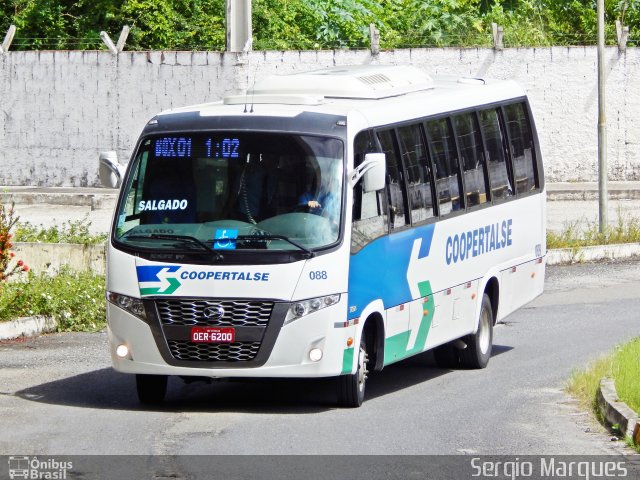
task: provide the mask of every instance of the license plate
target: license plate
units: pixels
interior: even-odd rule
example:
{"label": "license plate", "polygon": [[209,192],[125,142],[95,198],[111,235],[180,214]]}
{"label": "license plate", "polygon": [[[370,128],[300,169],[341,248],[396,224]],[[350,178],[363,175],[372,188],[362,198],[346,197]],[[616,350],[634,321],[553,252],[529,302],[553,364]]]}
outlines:
{"label": "license plate", "polygon": [[191,330],[191,341],[197,343],[230,343],[235,341],[235,329],[233,328],[200,327],[193,327]]}

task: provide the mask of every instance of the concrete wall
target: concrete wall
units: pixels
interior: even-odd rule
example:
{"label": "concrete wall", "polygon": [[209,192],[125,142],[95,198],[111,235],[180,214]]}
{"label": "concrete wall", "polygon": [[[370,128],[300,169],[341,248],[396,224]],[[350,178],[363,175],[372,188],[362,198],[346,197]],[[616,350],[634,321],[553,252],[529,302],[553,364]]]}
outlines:
{"label": "concrete wall", "polygon": [[[157,112],[168,108],[216,100],[228,94],[242,93],[254,77],[272,73],[284,73],[339,65],[371,63],[369,51],[337,51],[252,52],[248,55],[211,52],[125,52],[116,57],[105,51],[11,52],[0,56],[0,185],[88,186],[97,185],[97,151],[117,149],[120,159],[127,159],[143,124]],[[383,52],[373,61],[386,64],[412,64],[434,73],[514,79],[525,85],[530,94],[546,159],[546,173],[549,181],[597,180],[597,95],[595,46],[495,50],[489,49],[412,49]],[[640,180],[640,128],[635,124],[640,110],[640,48],[631,48],[621,56],[615,46],[607,49],[607,94],[609,177],[613,180]]]}
{"label": "concrete wall", "polygon": [[55,243],[45,243],[15,242],[14,249],[17,258],[23,260],[30,269],[38,274],[44,272],[55,275],[64,267],[76,271],[85,271],[89,270],[98,275],[104,275],[106,271],[106,244],[90,245]]}

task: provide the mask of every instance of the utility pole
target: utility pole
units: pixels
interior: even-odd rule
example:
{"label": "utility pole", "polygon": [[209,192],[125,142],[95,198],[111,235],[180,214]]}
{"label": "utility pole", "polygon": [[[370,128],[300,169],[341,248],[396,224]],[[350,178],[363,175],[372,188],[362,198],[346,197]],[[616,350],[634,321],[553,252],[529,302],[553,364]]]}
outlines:
{"label": "utility pole", "polygon": [[599,233],[605,233],[608,223],[607,209],[608,205],[607,174],[607,151],[605,97],[605,69],[604,52],[605,48],[604,27],[604,0],[597,0],[597,17],[598,39],[597,55],[598,73],[598,151],[599,189]]}
{"label": "utility pole", "polygon": [[226,51],[231,52],[247,52],[251,50],[252,38],[252,23],[251,0],[226,0]]}

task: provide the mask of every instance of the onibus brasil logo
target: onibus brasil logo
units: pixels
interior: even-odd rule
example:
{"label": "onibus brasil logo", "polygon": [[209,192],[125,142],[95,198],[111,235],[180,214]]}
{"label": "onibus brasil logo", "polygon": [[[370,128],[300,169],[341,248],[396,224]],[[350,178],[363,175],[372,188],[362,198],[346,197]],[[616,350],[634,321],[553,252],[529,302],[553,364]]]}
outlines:
{"label": "onibus brasil logo", "polygon": [[68,478],[66,473],[73,468],[73,462],[64,461],[60,461],[50,458],[43,460],[37,457],[19,456],[10,456],[8,460],[9,468],[9,477],[11,480],[18,479],[39,479],[64,480]]}
{"label": "onibus brasil logo", "polygon": [[138,266],[136,267],[141,296],[148,295],[169,295],[175,292],[181,285],[181,283],[175,274],[181,267],[179,266],[157,266]]}

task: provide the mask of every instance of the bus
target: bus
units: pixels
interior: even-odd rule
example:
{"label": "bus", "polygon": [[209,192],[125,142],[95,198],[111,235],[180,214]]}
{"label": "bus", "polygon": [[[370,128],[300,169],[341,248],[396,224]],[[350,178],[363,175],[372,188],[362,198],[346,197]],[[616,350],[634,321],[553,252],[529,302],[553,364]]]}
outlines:
{"label": "bus", "polygon": [[363,403],[368,375],[394,363],[432,349],[436,364],[453,368],[483,369],[491,357],[494,324],[542,293],[545,273],[545,192],[541,153],[531,109],[525,92],[516,82],[430,75],[417,67],[372,65],[343,67],[262,78],[245,94],[227,97],[223,100],[159,113],[146,124],[125,170],[110,152],[100,156],[100,177],[104,185],[121,187],[108,244],[107,285],[108,336],[114,369],[135,375],[138,397],[143,404],[165,400],[168,375],[193,379],[279,377],[298,378],[335,377],[337,404],[357,408]]}

